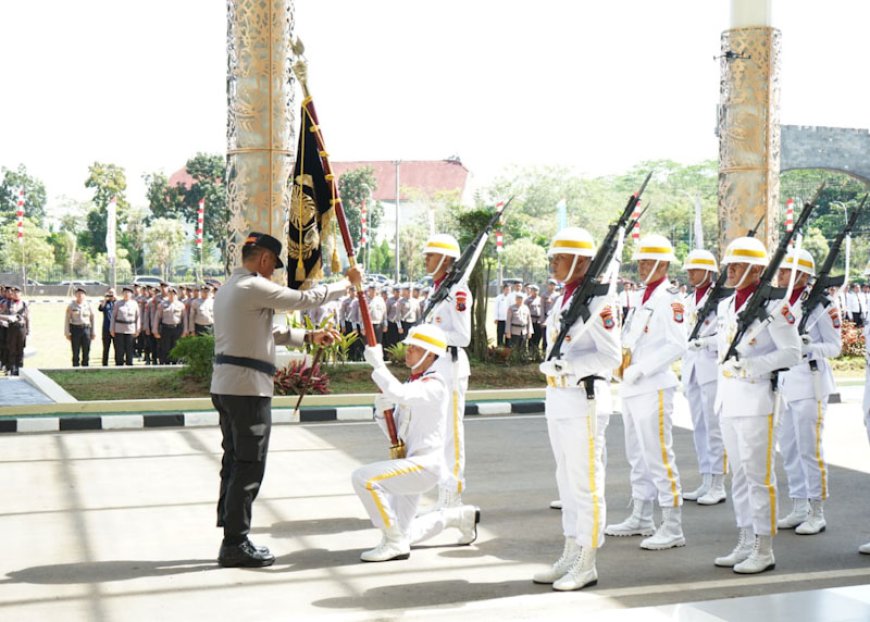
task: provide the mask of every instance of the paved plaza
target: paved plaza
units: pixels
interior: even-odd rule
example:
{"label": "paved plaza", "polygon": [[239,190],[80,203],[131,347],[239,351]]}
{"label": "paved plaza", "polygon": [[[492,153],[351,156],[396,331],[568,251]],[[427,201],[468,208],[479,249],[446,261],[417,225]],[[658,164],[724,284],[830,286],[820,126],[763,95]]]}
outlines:
{"label": "paved plaza", "polygon": [[[784,531],[775,541],[776,570],[757,576],[740,576],[712,565],[714,556],[731,551],[736,535],[730,502],[711,508],[688,503],[683,513],[687,547],[660,552],[641,551],[638,538],[609,538],[599,555],[599,585],[579,592],[559,593],[530,581],[531,575],[561,551],[559,513],[546,507],[556,494],[544,416],[473,417],[467,421],[469,490],[465,499],[482,507],[480,539],[470,547],[451,547],[448,534],[428,546],[414,549],[409,561],[378,564],[359,563],[359,553],[379,540],[350,486],[350,472],[358,465],[385,457],[386,441],[373,423],[283,425],[275,427],[264,488],[254,507],[254,542],[270,547],[278,559],[273,567],[258,570],[220,569],[215,562],[221,534],[214,526],[221,435],[217,428],[0,435],[0,474],[5,492],[0,510],[0,530],[5,536],[0,559],[0,621],[225,620],[436,620],[445,619],[554,620],[565,619],[640,620],[841,621],[870,619],[870,588],[858,587],[870,582],[870,557],[857,554],[857,546],[870,539],[867,499],[870,495],[870,450],[858,407],[860,386],[843,389],[844,403],[830,407],[827,442],[832,499],[827,508],[828,532],[811,538]],[[607,499],[609,519],[622,520],[629,500],[628,467],[624,457],[621,417],[613,416],[608,431]],[[686,487],[693,487],[698,479],[684,401],[679,397],[675,438],[676,459]]]}

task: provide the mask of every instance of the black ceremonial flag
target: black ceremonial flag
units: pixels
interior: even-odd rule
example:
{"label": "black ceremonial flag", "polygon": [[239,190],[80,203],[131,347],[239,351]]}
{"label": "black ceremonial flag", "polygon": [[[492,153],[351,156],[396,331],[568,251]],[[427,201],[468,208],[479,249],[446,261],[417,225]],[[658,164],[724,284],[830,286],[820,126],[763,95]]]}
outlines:
{"label": "black ceremonial flag", "polygon": [[308,102],[307,97],[301,108],[301,123],[296,161],[292,181],[291,203],[289,211],[287,237],[288,260],[286,266],[289,287],[296,289],[307,289],[313,281],[322,277],[322,236],[327,232],[333,216],[331,186],[325,174],[316,135],[317,129],[306,106]]}

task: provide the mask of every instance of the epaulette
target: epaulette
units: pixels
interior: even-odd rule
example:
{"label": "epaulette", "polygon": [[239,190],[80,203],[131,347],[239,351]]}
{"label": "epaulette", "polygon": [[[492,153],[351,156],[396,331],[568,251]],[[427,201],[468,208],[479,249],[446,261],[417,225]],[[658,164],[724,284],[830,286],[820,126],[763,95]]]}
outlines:
{"label": "epaulette", "polygon": [[681,289],[677,286],[672,286],[674,287],[669,287],[667,290],[669,293],[674,295],[679,294],[680,290]]}

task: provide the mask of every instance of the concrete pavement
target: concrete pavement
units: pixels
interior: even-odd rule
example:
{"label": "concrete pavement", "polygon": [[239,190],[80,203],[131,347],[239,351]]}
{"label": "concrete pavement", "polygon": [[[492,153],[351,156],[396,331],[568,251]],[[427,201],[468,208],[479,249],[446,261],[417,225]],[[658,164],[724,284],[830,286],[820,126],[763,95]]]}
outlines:
{"label": "concrete pavement", "polygon": [[[805,591],[870,583],[870,556],[857,555],[857,546],[870,539],[870,519],[865,506],[870,488],[870,450],[858,407],[860,386],[844,389],[844,404],[830,407],[827,442],[832,498],[826,509],[829,531],[809,538],[785,532],[776,538],[777,570],[748,578],[712,566],[713,557],[731,550],[736,537],[731,502],[707,509],[687,503],[683,513],[687,547],[661,552],[641,551],[638,538],[609,538],[599,555],[599,586],[563,595],[529,581],[532,574],[559,554],[561,546],[559,513],[546,508],[556,493],[544,418],[539,415],[468,419],[468,500],[483,508],[479,541],[470,547],[451,547],[449,536],[414,551],[407,562],[360,564],[358,554],[379,540],[350,487],[349,473],[361,463],[383,459],[387,449],[381,432],[371,423],[313,424],[275,427],[264,489],[254,506],[254,542],[269,546],[278,558],[274,566],[260,570],[219,569],[214,561],[221,536],[213,521],[218,480],[220,433],[214,428],[12,435],[0,438],[0,478],[6,491],[0,509],[0,533],[5,534],[0,561],[0,619],[5,620],[300,620],[426,620],[473,616],[478,620],[562,619],[583,614],[589,619],[771,620],[782,619],[768,611],[797,610],[804,615],[789,620],[870,620],[867,591]],[[608,432],[607,500],[609,520],[622,520],[630,495],[620,416],[613,416]],[[686,488],[698,483],[690,432],[680,427],[674,431],[677,462]],[[677,424],[688,421],[683,400],[678,398]],[[844,614],[831,618],[832,607]]]}

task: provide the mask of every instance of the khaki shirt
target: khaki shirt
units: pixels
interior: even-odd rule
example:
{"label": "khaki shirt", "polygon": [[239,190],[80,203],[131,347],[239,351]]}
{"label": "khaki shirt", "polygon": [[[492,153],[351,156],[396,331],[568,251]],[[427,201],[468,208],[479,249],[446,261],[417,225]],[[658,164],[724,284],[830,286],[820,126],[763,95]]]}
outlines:
{"label": "khaki shirt", "polygon": [[[338,300],[347,289],[347,281],[302,291],[290,289],[240,267],[235,269],[214,297],[214,327],[215,353],[250,358],[274,364],[276,345],[302,346],[305,330],[273,325],[274,312],[310,309],[331,300]],[[228,364],[214,365],[210,390],[212,394],[272,397],[274,390],[273,377],[254,369]]]}
{"label": "khaki shirt", "polygon": [[152,321],[152,332],[159,336],[160,332],[160,325],[165,324],[173,326],[182,325],[184,316],[185,308],[184,303],[176,299],[173,303],[167,299],[161,302],[156,308]]}
{"label": "khaki shirt", "polygon": [[191,302],[188,330],[193,331],[196,325],[202,325],[206,326],[214,324],[214,297],[209,297],[205,299],[198,299]]}
{"label": "khaki shirt", "polygon": [[80,305],[77,301],[72,301],[68,306],[66,311],[65,318],[64,332],[65,336],[71,336],[71,331],[70,326],[72,325],[92,327],[94,322],[94,313],[90,304],[87,300]]}
{"label": "khaki shirt", "polygon": [[110,332],[117,334],[138,334],[141,328],[141,317],[139,311],[139,304],[133,299],[126,301],[122,300],[116,301],[110,321]]}
{"label": "khaki shirt", "polygon": [[508,334],[519,336],[528,336],[532,330],[532,323],[529,308],[524,304],[513,304],[508,308],[506,321]]}

